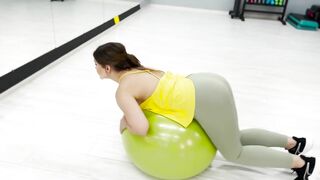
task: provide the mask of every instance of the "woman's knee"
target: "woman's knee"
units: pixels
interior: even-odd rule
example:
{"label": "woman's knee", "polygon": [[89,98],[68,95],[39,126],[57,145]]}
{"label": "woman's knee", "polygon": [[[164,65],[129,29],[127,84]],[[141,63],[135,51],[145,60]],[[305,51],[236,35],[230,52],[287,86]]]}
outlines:
{"label": "woman's knee", "polygon": [[242,149],[243,148],[237,148],[239,149],[233,148],[235,149],[229,149],[225,151],[221,151],[219,150],[223,157],[227,160],[231,162],[236,162],[238,159],[241,153]]}

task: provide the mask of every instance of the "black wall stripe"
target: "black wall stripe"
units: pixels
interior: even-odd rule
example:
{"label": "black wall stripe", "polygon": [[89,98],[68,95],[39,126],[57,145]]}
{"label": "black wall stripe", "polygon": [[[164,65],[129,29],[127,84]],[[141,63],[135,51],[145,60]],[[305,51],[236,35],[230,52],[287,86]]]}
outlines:
{"label": "black wall stripe", "polygon": [[134,7],[123,13],[119,15],[120,21],[126,18],[140,9],[140,5],[138,5]]}
{"label": "black wall stripe", "polygon": [[[106,30],[115,25],[113,17],[112,19],[93,29],[85,33],[66,43],[50,51],[31,61],[8,73],[0,77],[0,94],[22,81],[43,68],[73,50],[94,37]],[[140,9],[140,5],[138,5],[119,15],[120,21],[126,18]]]}

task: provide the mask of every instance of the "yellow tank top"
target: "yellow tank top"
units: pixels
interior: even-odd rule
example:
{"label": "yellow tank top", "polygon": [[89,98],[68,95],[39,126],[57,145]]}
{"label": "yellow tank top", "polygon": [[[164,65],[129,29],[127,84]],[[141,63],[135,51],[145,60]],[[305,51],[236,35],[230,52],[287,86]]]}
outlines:
{"label": "yellow tank top", "polygon": [[[180,124],[186,128],[192,121],[194,117],[195,105],[195,90],[193,82],[189,79],[183,76],[177,75],[170,72],[166,72],[160,79],[158,84],[153,94],[140,104],[141,109],[150,111],[164,116]],[[121,76],[120,79],[124,76],[128,74],[138,73],[142,72],[146,72],[158,78],[158,77],[149,70],[140,70],[136,71],[132,71]]]}

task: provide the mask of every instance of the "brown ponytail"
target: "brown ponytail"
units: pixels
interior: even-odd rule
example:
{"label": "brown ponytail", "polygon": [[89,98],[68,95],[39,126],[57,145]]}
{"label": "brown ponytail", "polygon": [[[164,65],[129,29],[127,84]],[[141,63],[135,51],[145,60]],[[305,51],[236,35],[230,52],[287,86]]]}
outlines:
{"label": "brown ponytail", "polygon": [[117,71],[130,70],[134,68],[143,70],[146,69],[150,69],[143,66],[142,66],[140,62],[134,55],[130,54],[127,53],[125,47],[120,43],[112,42],[110,42],[100,46],[94,51],[93,55],[96,61],[102,66],[109,65],[115,69]]}

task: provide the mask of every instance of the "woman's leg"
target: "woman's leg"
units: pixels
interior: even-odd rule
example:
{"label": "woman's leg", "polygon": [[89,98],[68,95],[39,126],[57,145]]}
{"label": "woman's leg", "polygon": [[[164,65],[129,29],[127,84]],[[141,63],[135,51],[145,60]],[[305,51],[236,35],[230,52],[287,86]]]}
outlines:
{"label": "woman's leg", "polygon": [[288,136],[273,132],[262,129],[258,129],[254,128],[255,129],[249,129],[241,130],[240,133],[240,140],[242,145],[259,145],[269,147],[281,147],[285,148],[288,147],[288,141],[293,138],[289,138]]}
{"label": "woman's leg", "polygon": [[[201,125],[223,156],[228,160],[240,164],[267,167],[291,168],[293,163],[293,155],[288,153],[279,151],[260,145],[243,145],[241,142],[241,134],[238,127],[237,116],[236,110],[232,93],[228,83],[221,77],[217,75],[208,73],[191,74],[189,77],[194,83],[196,91],[196,104],[195,117]],[[278,139],[274,137],[272,144],[283,144],[283,138]],[[251,140],[243,140],[250,144]],[[260,142],[260,144],[269,144],[266,142]]]}

